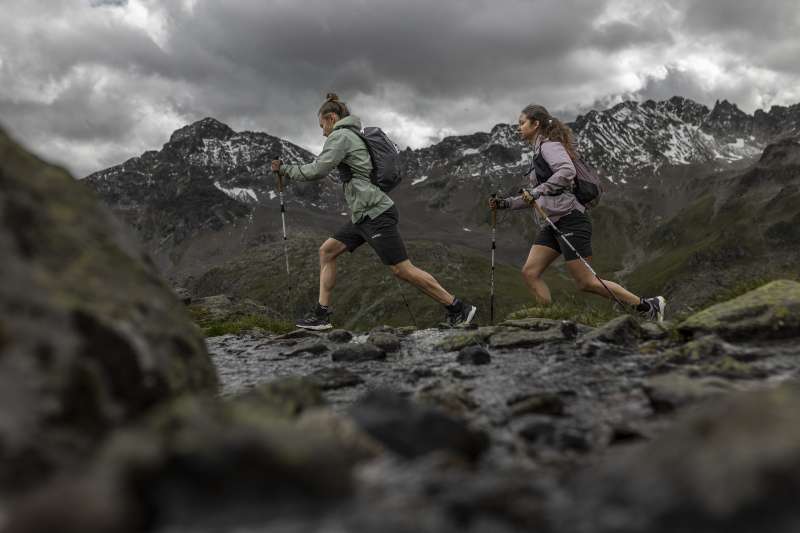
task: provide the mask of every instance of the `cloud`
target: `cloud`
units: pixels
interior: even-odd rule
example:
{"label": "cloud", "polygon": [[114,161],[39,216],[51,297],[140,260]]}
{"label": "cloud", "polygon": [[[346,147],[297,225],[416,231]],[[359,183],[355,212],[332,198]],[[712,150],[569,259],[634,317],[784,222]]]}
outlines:
{"label": "cloud", "polygon": [[83,175],[159,146],[181,125],[211,115],[238,129],[264,130],[315,150],[323,144],[314,115],[326,92],[335,90],[367,124],[381,125],[403,145],[424,146],[446,135],[489,129],[495,123],[513,121],[522,106],[540,102],[568,119],[592,105],[627,98],[667,98],[677,93],[711,105],[718,97],[735,101],[745,110],[800,101],[796,0],[767,0],[754,7],[718,0],[509,0],[373,1],[355,0],[290,2],[286,0],[46,0],[10,0],[0,21],[0,122],[33,149]]}

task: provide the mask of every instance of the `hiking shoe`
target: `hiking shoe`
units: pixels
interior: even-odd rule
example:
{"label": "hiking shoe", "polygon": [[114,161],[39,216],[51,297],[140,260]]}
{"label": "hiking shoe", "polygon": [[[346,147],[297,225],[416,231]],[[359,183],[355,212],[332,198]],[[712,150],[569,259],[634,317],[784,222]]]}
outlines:
{"label": "hiking shoe", "polygon": [[639,311],[639,315],[645,320],[652,321],[663,322],[666,305],[666,299],[662,296],[652,297],[644,300],[644,301],[649,304],[649,309],[645,311]]}
{"label": "hiking shoe", "polygon": [[331,311],[317,307],[316,309],[310,312],[303,318],[297,320],[295,326],[299,328],[320,331],[334,328],[330,321]]}
{"label": "hiking shoe", "polygon": [[450,327],[463,326],[470,324],[475,315],[477,310],[476,306],[461,302],[461,304],[458,309],[452,311],[448,310],[448,315],[447,320]]}

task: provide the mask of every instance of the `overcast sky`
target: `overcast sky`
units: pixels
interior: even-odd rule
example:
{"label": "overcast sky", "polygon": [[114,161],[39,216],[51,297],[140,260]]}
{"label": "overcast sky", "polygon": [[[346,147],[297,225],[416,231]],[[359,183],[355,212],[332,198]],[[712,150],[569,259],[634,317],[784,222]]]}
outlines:
{"label": "overcast sky", "polygon": [[512,122],[527,103],[542,103],[567,120],[593,107],[603,108],[625,99],[664,99],[676,94],[713,106],[715,99],[728,99],[747,112],[800,102],[800,0],[781,0],[443,0],[3,0],[0,27],[0,125],[36,153],[65,166],[80,177],[163,145],[176,128],[211,115],[236,130],[266,131],[317,152],[323,143],[315,114],[327,91],[335,90],[366,123],[386,128],[402,146],[423,147],[447,135],[487,131],[497,122]]}

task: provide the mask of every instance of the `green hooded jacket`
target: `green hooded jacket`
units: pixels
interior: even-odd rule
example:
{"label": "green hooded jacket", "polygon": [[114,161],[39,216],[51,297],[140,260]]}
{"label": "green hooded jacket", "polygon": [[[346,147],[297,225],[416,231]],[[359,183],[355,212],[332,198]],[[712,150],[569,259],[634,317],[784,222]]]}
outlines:
{"label": "green hooded jacket", "polygon": [[353,131],[349,127],[361,128],[361,122],[358,117],[351,115],[336,122],[332,131],[325,141],[322,152],[314,162],[304,165],[282,165],[280,171],[282,175],[297,181],[312,181],[324,178],[342,162],[346,164],[352,169],[353,179],[344,184],[345,200],[351,212],[352,223],[359,223],[368,215],[372,220],[394,205],[393,201],[371,181],[372,163],[364,141]]}

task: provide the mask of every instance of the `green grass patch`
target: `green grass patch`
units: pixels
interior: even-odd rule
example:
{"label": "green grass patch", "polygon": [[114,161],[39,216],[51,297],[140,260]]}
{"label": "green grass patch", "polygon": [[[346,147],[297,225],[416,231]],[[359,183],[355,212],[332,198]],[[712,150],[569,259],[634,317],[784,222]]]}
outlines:
{"label": "green grass patch", "polygon": [[540,306],[526,307],[512,313],[507,316],[509,320],[529,318],[543,318],[557,320],[570,320],[587,325],[596,327],[620,315],[609,305],[603,305],[572,301],[555,303],[548,306]]}
{"label": "green grass patch", "polygon": [[237,334],[258,328],[268,331],[272,333],[281,334],[287,333],[296,329],[290,322],[271,319],[264,317],[250,315],[234,319],[213,323],[213,322],[201,327],[206,337],[213,337],[230,334]]}

